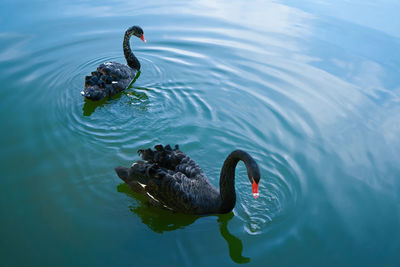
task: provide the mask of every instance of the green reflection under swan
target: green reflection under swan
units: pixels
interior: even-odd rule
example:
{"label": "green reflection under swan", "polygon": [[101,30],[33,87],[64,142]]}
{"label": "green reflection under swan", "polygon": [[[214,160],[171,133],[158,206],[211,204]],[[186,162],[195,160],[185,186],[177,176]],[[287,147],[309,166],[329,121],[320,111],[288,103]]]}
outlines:
{"label": "green reflection under swan", "polygon": [[[129,207],[131,211],[140,217],[141,221],[149,227],[153,231],[160,234],[167,231],[182,229],[194,223],[198,219],[205,216],[190,215],[177,213],[167,210],[155,207],[148,204],[147,199],[142,195],[134,192],[124,183],[117,186],[117,191],[125,194],[138,200],[138,205]],[[233,262],[238,263],[246,263],[250,262],[250,258],[242,256],[243,248],[243,244],[241,240],[229,232],[228,223],[234,216],[233,212],[221,215],[210,215],[212,216],[216,216],[218,222],[221,235],[227,242],[229,251],[229,255]]]}

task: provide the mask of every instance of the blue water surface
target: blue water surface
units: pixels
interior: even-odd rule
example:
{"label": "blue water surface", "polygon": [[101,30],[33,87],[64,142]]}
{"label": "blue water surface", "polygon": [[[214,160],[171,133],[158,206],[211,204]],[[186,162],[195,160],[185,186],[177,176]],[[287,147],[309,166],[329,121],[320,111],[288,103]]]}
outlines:
{"label": "blue water surface", "polygon": [[[67,266],[84,265],[107,266],[121,265],[144,266],[219,266],[243,263],[254,266],[398,266],[400,262],[400,74],[400,3],[396,1],[322,1],[314,0],[292,1],[158,1],[102,1],[49,1],[5,0],[0,3],[0,117],[1,123],[0,266]],[[176,144],[202,167],[212,183],[218,186],[220,168],[226,156],[234,149],[242,149],[250,153],[259,164],[262,176],[259,198],[254,201],[244,165],[239,163],[236,173],[237,204],[231,214],[199,217],[172,213],[150,207],[117,178],[113,168],[118,165],[128,166],[138,159],[136,150],[160,144]],[[80,94],[86,76],[104,61],[125,62],[122,51],[123,32],[132,25],[140,25],[144,30],[147,43],[134,39],[131,44],[142,65],[140,76],[131,87],[116,97],[97,103],[84,100]]]}

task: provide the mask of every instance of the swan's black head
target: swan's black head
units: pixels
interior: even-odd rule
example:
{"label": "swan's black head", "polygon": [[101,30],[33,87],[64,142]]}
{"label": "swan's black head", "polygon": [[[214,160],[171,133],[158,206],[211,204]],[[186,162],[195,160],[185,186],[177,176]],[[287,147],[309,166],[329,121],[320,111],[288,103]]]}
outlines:
{"label": "swan's black head", "polygon": [[144,37],[144,33],[141,27],[139,26],[134,26],[130,27],[127,31],[127,32],[129,35],[133,35],[139,38],[144,42],[146,42],[146,39]]}

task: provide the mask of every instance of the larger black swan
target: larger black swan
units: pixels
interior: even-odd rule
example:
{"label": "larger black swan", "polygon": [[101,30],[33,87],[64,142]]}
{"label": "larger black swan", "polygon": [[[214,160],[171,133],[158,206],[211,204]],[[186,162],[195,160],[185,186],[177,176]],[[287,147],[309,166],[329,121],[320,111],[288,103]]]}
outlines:
{"label": "larger black swan", "polygon": [[124,55],[127,61],[127,65],[115,62],[109,62],[103,63],[98,66],[97,70],[91,73],[93,75],[85,77],[85,89],[80,93],[85,97],[92,100],[99,100],[118,93],[126,89],[131,83],[140,69],[140,63],[132,52],[129,41],[131,36],[133,35],[139,38],[144,42],[146,42],[143,34],[143,30],[138,26],[133,26],[125,31],[123,46]]}
{"label": "larger black swan", "polygon": [[235,207],[236,197],[234,181],[236,164],[242,159],[247,169],[248,177],[252,186],[252,190],[254,198],[259,197],[258,186],[260,179],[260,172],[257,164],[253,158],[247,153],[241,150],[236,150],[229,154],[223,165],[220,176],[220,191],[211,184],[210,184],[206,176],[199,166],[176,146],[173,150],[169,145],[165,146],[157,145],[154,150],[150,149],[142,150],[137,151],[144,161],[138,161],[129,168],[119,166],[114,169],[120,178],[127,183],[131,189],[146,196],[151,204],[163,208],[178,212],[197,215],[227,213]]}

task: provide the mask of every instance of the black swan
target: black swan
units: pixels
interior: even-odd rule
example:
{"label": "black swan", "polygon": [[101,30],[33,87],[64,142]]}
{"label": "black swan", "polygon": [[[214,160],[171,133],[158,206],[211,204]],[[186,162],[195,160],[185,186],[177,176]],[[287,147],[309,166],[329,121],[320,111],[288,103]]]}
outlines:
{"label": "black swan", "polygon": [[85,97],[92,100],[99,100],[118,93],[126,89],[135,77],[140,68],[140,64],[138,60],[132,52],[129,41],[131,36],[133,35],[139,38],[144,42],[146,42],[143,34],[143,30],[138,26],[133,26],[125,31],[123,46],[124,55],[127,61],[127,65],[115,62],[109,62],[103,63],[98,66],[96,71],[92,72],[90,76],[86,76],[85,81],[85,89],[80,93]]}
{"label": "black swan", "polygon": [[149,149],[137,151],[144,161],[137,161],[129,168],[119,166],[114,169],[121,179],[126,182],[131,189],[138,193],[145,195],[148,199],[150,204],[177,212],[200,215],[209,214],[228,213],[234,208],[236,200],[235,187],[234,182],[236,165],[241,159],[247,168],[248,177],[252,186],[252,190],[254,198],[259,197],[258,186],[260,179],[260,172],[257,164],[253,158],[247,153],[241,150],[236,150],[229,154],[223,165],[220,176],[220,191],[211,184],[202,170],[197,164],[184,153],[180,151],[177,144],[173,150],[170,146],[155,145],[155,150]]}

